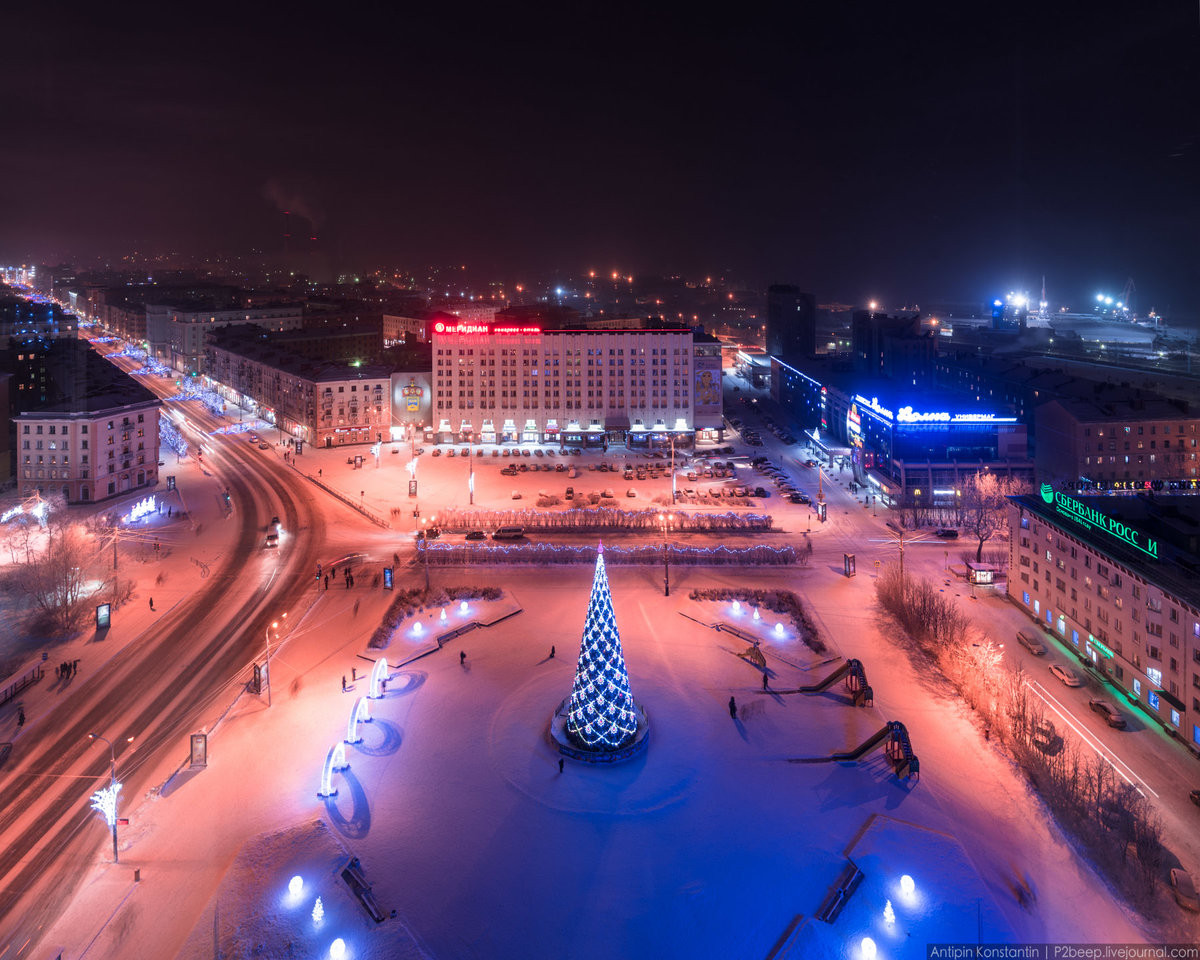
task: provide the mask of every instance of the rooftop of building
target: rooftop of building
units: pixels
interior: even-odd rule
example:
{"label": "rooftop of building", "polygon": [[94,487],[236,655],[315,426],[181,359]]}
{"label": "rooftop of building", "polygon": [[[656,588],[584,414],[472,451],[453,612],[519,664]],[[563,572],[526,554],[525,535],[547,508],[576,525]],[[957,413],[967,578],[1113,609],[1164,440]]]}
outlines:
{"label": "rooftop of building", "polygon": [[[1200,609],[1200,504],[1195,497],[1115,496],[1079,496],[1056,494],[1056,503],[1047,503],[1042,495],[1032,494],[1009,498],[1031,513],[1049,522],[1147,580],[1156,584],[1195,608]],[[1152,540],[1156,546],[1157,558],[1130,544],[1128,540],[1093,522],[1086,524],[1061,513],[1057,497],[1083,505],[1136,533],[1136,541],[1146,547]]]}
{"label": "rooftop of building", "polygon": [[49,385],[46,402],[26,411],[31,417],[52,413],[93,413],[147,402],[158,403],[156,395],[89,347],[86,342],[72,339],[52,342],[39,356],[39,362],[44,363]]}
{"label": "rooftop of building", "polygon": [[249,324],[238,324],[216,330],[210,335],[210,345],[253,361],[264,364],[282,372],[319,382],[356,379],[381,379],[389,377],[393,371],[389,365],[363,363],[358,365],[316,360],[298,354],[276,340],[277,334],[271,334],[259,327]]}
{"label": "rooftop of building", "polygon": [[1135,391],[1133,395],[1122,395],[1118,391],[1098,391],[1092,398],[1074,397],[1059,397],[1049,402],[1058,404],[1079,423],[1100,423],[1134,421],[1192,419],[1195,414],[1190,414],[1186,403],[1172,401],[1153,395],[1138,395],[1142,391]]}

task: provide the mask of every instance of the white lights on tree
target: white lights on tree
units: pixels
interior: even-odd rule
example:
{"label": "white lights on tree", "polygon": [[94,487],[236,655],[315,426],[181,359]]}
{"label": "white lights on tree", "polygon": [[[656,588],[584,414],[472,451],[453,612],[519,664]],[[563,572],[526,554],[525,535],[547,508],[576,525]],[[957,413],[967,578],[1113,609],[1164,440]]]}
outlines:
{"label": "white lights on tree", "polygon": [[885,923],[890,927],[894,925],[895,921],[895,913],[890,899],[886,901],[883,915]]}
{"label": "white lights on tree", "polygon": [[444,624],[447,620],[447,616],[446,609],[442,608],[440,612],[440,621]]}
{"label": "white lights on tree", "polygon": [[94,793],[91,798],[91,806],[103,814],[109,827],[113,827],[117,819],[117,797],[122,786],[121,782],[113,782],[108,786]]}
{"label": "white lights on tree", "polygon": [[761,619],[760,613],[758,607],[755,607],[753,615],[753,620],[756,622],[760,621]]}
{"label": "white lights on tree", "polygon": [[312,918],[315,924],[319,926],[322,923],[324,915],[324,910],[321,898],[317,896],[312,913]]}
{"label": "white lights on tree", "polygon": [[568,736],[589,749],[616,750],[632,742],[637,731],[637,720],[605,568],[602,544],[598,553],[566,726]]}

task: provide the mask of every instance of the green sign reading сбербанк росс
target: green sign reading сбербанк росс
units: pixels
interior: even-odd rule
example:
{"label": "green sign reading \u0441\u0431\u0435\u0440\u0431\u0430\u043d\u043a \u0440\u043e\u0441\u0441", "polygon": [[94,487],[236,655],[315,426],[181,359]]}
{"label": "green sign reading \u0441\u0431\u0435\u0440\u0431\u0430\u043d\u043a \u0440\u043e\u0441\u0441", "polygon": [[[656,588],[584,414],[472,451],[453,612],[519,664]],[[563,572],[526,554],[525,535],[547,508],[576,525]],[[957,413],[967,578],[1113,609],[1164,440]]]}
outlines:
{"label": "green sign reading \u0441\u0431\u0435\u0440\u0431\u0430\u043d\u043a \u0440\u043e\u0441\u0441", "polygon": [[1054,490],[1050,484],[1041,484],[1041,498],[1048,504],[1053,504],[1057,513],[1089,529],[1099,529],[1152,558],[1158,560],[1158,544],[1156,540],[1145,536],[1138,530],[1074,499]]}

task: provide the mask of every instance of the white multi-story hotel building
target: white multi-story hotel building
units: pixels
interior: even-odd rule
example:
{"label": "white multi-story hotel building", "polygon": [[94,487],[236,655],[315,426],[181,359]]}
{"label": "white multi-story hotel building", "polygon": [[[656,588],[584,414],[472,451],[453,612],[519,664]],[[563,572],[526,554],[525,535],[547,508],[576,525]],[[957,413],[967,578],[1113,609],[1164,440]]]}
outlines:
{"label": "white multi-story hotel building", "polygon": [[433,356],[430,440],[441,442],[523,443],[536,442],[599,446],[618,442],[634,447],[667,444],[672,437],[680,445],[721,437],[720,342],[684,328],[578,329],[544,329],[540,327],[437,320],[430,329]]}
{"label": "white multi-story hotel building", "polygon": [[1010,561],[1007,594],[1066,648],[1200,755],[1200,549],[1200,506],[1191,498],[1073,497],[1044,485],[1040,494],[1010,498]]}

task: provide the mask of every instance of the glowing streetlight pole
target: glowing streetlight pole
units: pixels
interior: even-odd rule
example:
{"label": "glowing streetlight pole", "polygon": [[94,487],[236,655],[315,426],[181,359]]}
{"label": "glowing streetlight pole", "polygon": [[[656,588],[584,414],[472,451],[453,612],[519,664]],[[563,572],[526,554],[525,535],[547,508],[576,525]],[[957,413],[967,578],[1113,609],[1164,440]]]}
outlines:
{"label": "glowing streetlight pole", "polygon": [[[273,621],[270,626],[266,628],[266,667],[268,694],[268,706],[270,707],[272,702],[271,687],[271,670],[270,666],[271,644],[271,638],[270,631],[273,629],[278,630],[280,625],[278,621]],[[288,613],[284,612],[281,618],[286,619]]]}
{"label": "glowing streetlight pole", "polygon": [[660,514],[663,532],[663,550],[664,572],[664,596],[669,597],[670,593],[669,576],[669,551],[667,537],[668,531],[673,523],[674,518],[674,514]]}
{"label": "glowing streetlight pole", "polygon": [[[111,827],[114,863],[119,863],[116,805],[116,797],[120,787],[115,778],[115,750],[111,741],[107,738],[96,733],[89,733],[89,739],[102,741],[110,747],[110,784],[107,791],[100,791],[93,795],[92,802],[94,807],[101,810],[104,814]],[[129,736],[125,742],[132,742],[134,738]]]}

